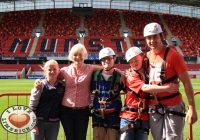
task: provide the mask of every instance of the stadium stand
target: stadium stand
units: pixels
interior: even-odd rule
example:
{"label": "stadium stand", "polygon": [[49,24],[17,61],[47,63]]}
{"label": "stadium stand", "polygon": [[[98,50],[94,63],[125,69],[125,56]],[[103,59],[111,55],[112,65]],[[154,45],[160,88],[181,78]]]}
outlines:
{"label": "stadium stand", "polygon": [[26,70],[30,69],[28,68],[30,67],[25,66],[27,65],[21,64],[16,65],[10,64],[5,64],[7,65],[3,64],[0,64],[0,79],[14,79],[12,78],[16,79],[21,78],[25,78],[25,74]]}
{"label": "stadium stand", "polygon": [[113,49],[119,56],[123,55],[124,57],[124,54],[128,48],[127,47],[126,43],[124,39],[124,37],[106,36],[88,36],[84,37],[84,43],[86,47],[86,48],[89,52],[90,54],[97,53],[104,47],[109,47],[113,48]]}
{"label": "stadium stand", "polygon": [[184,55],[187,56],[200,56],[200,38],[199,36],[200,32],[199,25],[200,27],[200,22],[198,19],[190,17],[185,17],[177,15],[174,15],[164,14],[161,16],[163,16],[169,28],[173,35],[177,36],[180,39],[181,43],[179,47],[181,48]]}
{"label": "stadium stand", "polygon": [[102,9],[96,9],[95,11],[95,15],[89,15],[85,16],[84,20],[84,24],[87,29],[88,27],[89,35],[90,36],[119,36],[119,29],[121,26],[120,18],[118,10]]}
{"label": "stadium stand", "polygon": [[33,56],[38,56],[42,57],[51,56],[64,56],[69,53],[70,48],[73,46],[73,45],[78,43],[80,39],[80,37],[76,36],[40,36],[37,43],[36,49]]}
{"label": "stadium stand", "polygon": [[[175,11],[165,11],[166,9],[162,7],[161,0],[149,1],[149,5],[143,6],[143,2],[146,3],[146,1],[118,0],[92,0],[90,5],[88,0],[86,0],[93,12],[88,15],[85,13],[81,15],[72,14],[73,6],[80,5],[81,0],[72,1],[68,0],[61,0],[57,1],[51,0],[34,0],[20,1],[24,3],[30,2],[34,9],[43,9],[41,10],[27,10],[24,5],[18,9],[17,0],[15,2],[6,2],[10,4],[14,3],[14,6],[4,6],[1,2],[0,6],[1,9],[5,8],[9,10],[4,13],[0,13],[0,63],[6,63],[4,64],[0,64],[0,76],[13,76],[19,78],[26,78],[21,76],[23,74],[36,75],[43,75],[43,72],[39,66],[41,64],[46,60],[54,58],[58,60],[60,67],[68,66],[70,62],[65,60],[71,47],[75,44],[79,42],[84,44],[89,52],[89,56],[92,64],[99,64],[98,57],[99,50],[103,47],[112,47],[117,53],[119,61],[116,61],[115,67],[124,70],[130,68],[124,58],[124,54],[128,47],[129,46],[138,46],[144,51],[146,51],[145,45],[146,43],[143,37],[143,29],[146,24],[150,22],[157,22],[162,25],[164,32],[164,39],[166,39],[166,43],[170,42],[169,38],[173,35],[179,40],[177,46],[168,46],[189,57],[184,57],[188,67],[190,78],[200,78],[200,66],[199,62],[200,50],[200,40],[199,36],[200,30],[200,26],[199,19],[190,17],[185,17],[178,15],[170,15]],[[170,3],[167,8],[169,10],[178,7],[175,3],[184,4],[188,1],[198,1],[196,0],[184,0],[180,1],[168,0],[162,0],[162,2]],[[41,26],[43,30],[42,36],[38,37],[33,36],[33,30],[37,28]],[[127,38],[123,37],[119,30],[125,27],[131,32]],[[199,9],[200,3],[196,9],[196,5],[192,5],[192,10],[187,10],[193,13],[189,15],[198,15],[200,11],[194,11]],[[87,36],[79,37],[78,28],[87,31]],[[7,12],[12,8],[15,10],[23,10],[21,11]],[[174,13],[178,14],[182,12],[181,8]],[[120,8],[117,7],[118,3],[121,3]],[[169,13],[171,14],[160,14],[163,12]],[[34,58],[29,61],[27,57]],[[40,57],[46,58],[41,60]],[[15,139],[19,139],[17,135]],[[62,60],[58,59],[61,56]],[[106,9],[99,9],[101,8],[108,8]]]}
{"label": "stadium stand", "polygon": [[[164,39],[170,36],[170,33],[180,39],[181,45],[179,50],[179,46],[168,46],[184,54],[184,56],[200,56],[199,37],[199,22],[196,18],[177,16],[179,15],[160,14],[149,12],[145,12],[133,10],[98,9],[95,9],[93,14],[87,15],[71,15],[71,9],[45,9],[43,10],[35,10],[5,13],[0,23],[0,56],[7,57],[42,57],[47,58],[66,57],[72,46],[79,42],[84,44],[89,53],[91,60],[98,59],[98,52],[104,47],[111,47],[117,54],[120,59],[123,59],[126,51],[129,47],[127,46],[139,46],[143,51],[147,51],[150,49],[145,47],[146,43],[143,36],[143,27],[150,22],[157,22],[163,26],[164,35]],[[41,23],[44,28],[44,35],[37,37],[31,36],[34,29],[40,25]],[[120,31],[122,28],[126,28],[131,31],[131,35],[126,38],[122,35]],[[88,29],[88,36],[79,37],[78,29]],[[194,60],[189,58],[185,61],[191,64],[190,60]],[[170,40],[166,40],[165,43],[169,45]],[[32,21],[27,25],[27,20]],[[20,16],[20,20],[16,22]],[[34,53],[30,53],[32,49]],[[170,30],[167,30],[168,26]],[[35,44],[36,37],[37,39]]]}
{"label": "stadium stand", "polygon": [[31,49],[34,37],[32,36],[10,36],[6,38],[8,39],[7,40],[2,48],[3,54],[3,56],[10,57],[28,57],[30,52],[30,48]]}
{"label": "stadium stand", "polygon": [[[78,15],[70,15],[70,9],[48,9],[46,10],[36,10],[21,12],[12,12],[5,14],[2,20],[0,25],[1,29],[1,46],[0,53],[2,56],[13,57],[25,57],[29,56],[31,47],[33,46],[34,36],[31,36],[31,33],[34,28],[38,26],[39,20],[41,20],[42,12],[44,13],[44,20],[41,22],[45,30],[44,36],[39,36],[35,51],[32,56],[36,57],[39,56],[43,57],[60,56],[66,56],[66,55],[70,49],[69,42],[73,44],[78,42],[72,39],[79,40],[80,39],[77,35],[76,29],[81,26],[81,17]],[[123,18],[120,18],[120,10],[115,10],[95,9],[94,15],[85,15],[84,18],[83,24],[88,30],[88,36],[84,36],[84,43],[86,47],[91,54],[97,53],[102,47],[107,46],[112,47],[120,56],[124,56],[124,52],[127,50],[128,46],[126,42],[124,41],[124,37],[120,36],[119,30],[122,25],[122,20],[124,19],[125,26],[131,30],[133,36],[129,36],[131,46],[138,46],[144,51],[146,51],[144,38],[142,37],[143,32],[143,28],[147,23],[152,22],[157,22],[164,26],[158,14],[147,12],[124,10],[122,10]],[[199,26],[199,22],[197,19],[171,15],[163,14],[163,16],[169,28],[173,35],[178,36],[183,43],[181,47],[182,51],[185,56],[199,56],[199,39],[198,35],[199,31],[194,28]],[[17,23],[14,27],[13,24],[20,15],[20,22],[15,22]],[[26,21],[27,19],[31,21],[31,24],[26,26]],[[168,35],[164,27],[164,39]],[[187,34],[188,31],[192,31],[191,34]],[[90,39],[96,39],[95,43]],[[177,30],[176,28],[177,23],[179,28]],[[66,41],[65,37],[71,40]],[[186,27],[188,30],[183,31]],[[112,38],[114,37],[120,37],[118,38]],[[23,26],[20,25],[21,22]],[[31,15],[31,19],[29,15]],[[182,25],[179,23],[183,23]],[[95,44],[98,42],[99,44]]]}
{"label": "stadium stand", "polygon": [[76,34],[76,30],[80,25],[80,16],[76,15],[70,15],[70,9],[50,9],[46,10],[46,11],[44,20],[43,25],[45,29],[45,36],[75,36]]}
{"label": "stadium stand", "polygon": [[42,11],[43,10],[30,10],[30,11],[23,12],[25,11],[12,12],[6,13],[0,23],[0,42],[1,47],[0,54],[3,56],[14,56],[25,57],[29,55],[30,47],[31,49],[32,45],[33,38],[31,35],[32,31],[38,24]]}
{"label": "stadium stand", "polygon": [[[158,14],[153,13],[149,12],[136,11],[124,10],[122,10],[126,26],[130,28],[132,31],[133,36],[137,36],[140,37],[141,35],[143,39],[143,29],[145,25],[152,22],[156,22],[160,24],[162,26],[163,26],[162,22],[159,17]],[[163,29],[164,37],[165,39],[166,34],[167,34],[165,29]]]}

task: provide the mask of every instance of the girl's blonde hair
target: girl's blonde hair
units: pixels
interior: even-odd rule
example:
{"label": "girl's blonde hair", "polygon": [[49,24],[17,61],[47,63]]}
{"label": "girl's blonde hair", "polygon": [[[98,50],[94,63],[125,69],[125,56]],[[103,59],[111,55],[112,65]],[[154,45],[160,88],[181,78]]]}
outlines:
{"label": "girl's blonde hair", "polygon": [[82,54],[84,60],[88,57],[88,53],[84,45],[83,45],[79,43],[75,45],[74,45],[71,49],[69,53],[68,58],[70,61],[74,61],[73,58],[74,54],[78,52]]}
{"label": "girl's blonde hair", "polygon": [[41,69],[44,71],[44,75],[45,75],[45,71],[47,66],[52,65],[56,65],[56,66],[59,70],[59,65],[57,61],[52,59],[47,61],[43,64],[43,66],[40,65]]}

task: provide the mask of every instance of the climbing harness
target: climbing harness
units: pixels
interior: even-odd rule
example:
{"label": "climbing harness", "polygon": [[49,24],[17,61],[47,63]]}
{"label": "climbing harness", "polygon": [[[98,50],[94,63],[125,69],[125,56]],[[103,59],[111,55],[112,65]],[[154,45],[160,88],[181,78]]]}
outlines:
{"label": "climbing harness", "polygon": [[[156,104],[155,108],[149,108],[149,112],[150,114],[155,113],[159,113],[157,114],[164,115],[166,113],[176,115],[183,117],[185,117],[185,113],[178,112],[174,111],[166,110],[166,109],[161,103],[160,105],[160,101],[170,99],[175,97],[179,95],[180,94],[179,90],[178,92],[167,96],[161,97],[157,97],[157,96],[155,93],[154,96],[150,95],[149,98],[151,100],[155,100],[157,105]],[[170,49],[168,46],[165,51],[161,67],[161,71],[160,76],[161,82],[156,85],[162,86],[162,85],[170,82],[176,79],[177,77],[178,79],[178,75],[177,74],[167,79],[165,79],[165,72],[166,58],[168,53]],[[150,58],[151,52],[151,50],[148,57]]]}

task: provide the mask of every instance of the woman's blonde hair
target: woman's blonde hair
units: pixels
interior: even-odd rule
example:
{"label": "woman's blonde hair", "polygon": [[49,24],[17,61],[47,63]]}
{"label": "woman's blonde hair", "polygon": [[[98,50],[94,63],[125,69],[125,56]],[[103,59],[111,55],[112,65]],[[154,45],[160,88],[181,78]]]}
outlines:
{"label": "woman's blonde hair", "polygon": [[52,65],[56,65],[59,70],[59,65],[57,61],[52,59],[47,61],[43,64],[43,66],[40,65],[41,69],[44,71],[44,75],[45,75],[45,71],[47,67],[47,66]]}
{"label": "woman's blonde hair", "polygon": [[73,58],[74,54],[78,52],[82,54],[83,56],[84,61],[88,56],[88,53],[84,45],[83,45],[79,43],[77,44],[75,44],[71,49],[69,53],[68,58],[70,61],[74,61]]}

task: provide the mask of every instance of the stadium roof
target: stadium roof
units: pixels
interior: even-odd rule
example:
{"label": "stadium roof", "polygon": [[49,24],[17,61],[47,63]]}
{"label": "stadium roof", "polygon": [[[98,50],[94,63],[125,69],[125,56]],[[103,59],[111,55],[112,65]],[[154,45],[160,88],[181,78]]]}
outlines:
{"label": "stadium roof", "polygon": [[[165,3],[178,4],[183,5],[196,6],[200,7],[200,0],[146,0],[144,1],[158,2]],[[140,1],[142,0],[138,0]]]}
{"label": "stadium roof", "polygon": [[[191,6],[200,7],[200,0],[126,0],[131,2],[138,1],[148,1],[158,3],[167,3],[181,5],[186,5]],[[0,2],[5,2],[20,1],[36,1],[34,0],[0,0]],[[110,0],[111,2],[114,1],[120,1],[118,0]],[[44,0],[35,0],[38,1],[46,1]],[[49,0],[52,1],[58,1],[56,0]],[[73,0],[75,1],[77,0]]]}

